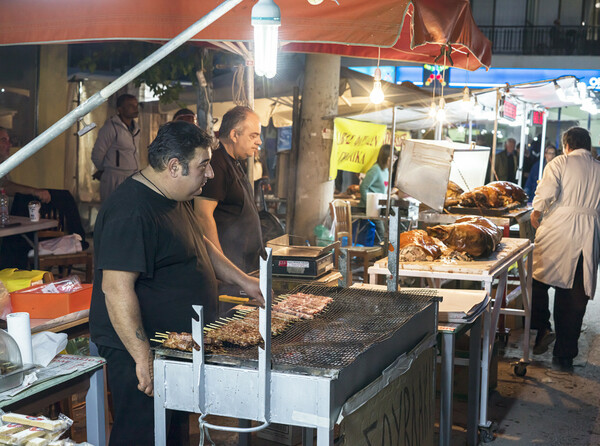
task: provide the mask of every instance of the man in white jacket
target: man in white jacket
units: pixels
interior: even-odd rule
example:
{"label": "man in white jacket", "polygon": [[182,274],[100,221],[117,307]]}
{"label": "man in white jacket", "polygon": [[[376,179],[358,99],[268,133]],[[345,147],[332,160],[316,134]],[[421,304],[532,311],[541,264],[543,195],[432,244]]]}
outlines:
{"label": "man in white jacket", "polygon": [[140,129],[135,120],[138,115],[138,101],[132,94],[122,94],[117,99],[117,106],[118,114],[110,118],[99,131],[97,140],[92,150],[91,159],[98,171],[93,177],[100,177],[100,189],[101,201],[105,201],[124,180],[139,170],[139,147]]}
{"label": "man in white jacket", "polygon": [[[536,191],[531,218],[533,227],[537,228],[533,258],[533,294],[531,327],[538,330],[533,354],[543,354],[556,337],[552,360],[564,369],[571,369],[573,362],[578,353],[578,340],[588,300],[593,298],[596,286],[598,263],[600,251],[600,162],[591,155],[591,139],[588,131],[579,127],[572,127],[563,134],[564,155],[554,158],[547,166]],[[554,319],[556,335],[551,331],[548,291],[549,287],[555,287]]]}

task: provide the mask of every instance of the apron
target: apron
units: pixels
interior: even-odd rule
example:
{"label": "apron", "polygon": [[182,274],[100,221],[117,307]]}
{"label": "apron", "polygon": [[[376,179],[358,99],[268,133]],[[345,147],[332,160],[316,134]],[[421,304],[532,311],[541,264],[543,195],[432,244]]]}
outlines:
{"label": "apron", "polygon": [[[219,236],[219,241],[226,257],[239,268],[246,273],[251,273],[259,268],[259,257],[264,250],[259,215],[247,177],[241,171],[240,163],[226,156],[226,160],[231,166],[235,176],[234,180],[238,183],[243,191],[244,200],[242,210],[238,216],[220,211],[218,205],[214,212]],[[239,286],[221,283],[219,287],[219,295],[224,294],[238,296],[244,295]],[[220,311],[224,308],[232,308],[232,304],[220,303]]]}

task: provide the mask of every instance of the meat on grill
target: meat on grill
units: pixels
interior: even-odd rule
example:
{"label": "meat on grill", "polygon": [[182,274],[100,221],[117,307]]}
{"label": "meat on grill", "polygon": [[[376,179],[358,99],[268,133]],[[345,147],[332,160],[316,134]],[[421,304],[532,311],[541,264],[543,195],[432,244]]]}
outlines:
{"label": "meat on grill", "polygon": [[462,188],[455,183],[449,180],[447,188],[445,201],[444,206],[446,207],[458,205],[460,200],[459,198],[464,192]]}
{"label": "meat on grill", "polygon": [[450,248],[456,251],[468,254],[473,257],[478,257],[487,256],[495,251],[502,238],[502,230],[496,225],[488,219],[483,217],[474,216],[458,218],[454,224],[444,225],[439,225],[432,227],[426,229],[429,235],[440,240]]}
{"label": "meat on grill", "polygon": [[471,191],[463,193],[459,198],[460,205],[468,207],[496,208],[513,206],[527,201],[527,195],[523,189],[517,185],[513,183],[505,181],[497,181],[475,188]]}
{"label": "meat on grill", "polygon": [[[280,334],[291,324],[302,319],[313,319],[315,315],[324,310],[327,305],[333,300],[329,297],[300,293],[290,295],[284,300],[273,306],[271,316],[271,325],[272,337]],[[262,340],[259,330],[259,311],[254,308],[242,317],[231,319],[219,327],[207,331],[204,337],[205,345],[216,347],[226,344],[247,347],[259,344]],[[198,348],[189,333],[174,333],[169,333],[168,337],[163,343],[163,347],[192,352],[193,347]]]}
{"label": "meat on grill", "polygon": [[399,246],[399,261],[403,262],[424,261],[432,261],[440,258],[447,248],[444,244],[428,235],[426,231],[418,229],[400,233]]}
{"label": "meat on grill", "polygon": [[199,347],[194,341],[191,333],[181,332],[182,333],[174,332],[169,332],[167,339],[162,343],[163,347],[173,349],[184,351],[192,352],[193,347],[194,348],[199,351]]}

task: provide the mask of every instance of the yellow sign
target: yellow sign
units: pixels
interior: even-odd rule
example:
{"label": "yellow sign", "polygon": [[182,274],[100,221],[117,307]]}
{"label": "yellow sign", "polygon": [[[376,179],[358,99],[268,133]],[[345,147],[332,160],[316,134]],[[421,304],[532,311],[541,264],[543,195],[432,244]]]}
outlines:
{"label": "yellow sign", "polygon": [[380,147],[384,144],[386,133],[386,125],[374,124],[342,118],[336,118],[334,121],[334,134],[330,165],[330,179],[335,179],[338,169],[359,173],[366,173],[370,167],[376,163]]}

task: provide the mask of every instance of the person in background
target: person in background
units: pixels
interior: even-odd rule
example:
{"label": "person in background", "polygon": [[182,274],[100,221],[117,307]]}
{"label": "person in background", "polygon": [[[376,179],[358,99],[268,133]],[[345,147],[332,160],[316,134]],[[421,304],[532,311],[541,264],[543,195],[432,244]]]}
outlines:
{"label": "person in background", "polygon": [[[549,162],[538,185],[533,203],[534,210],[531,215],[531,222],[536,231],[533,259],[532,307],[531,326],[537,332],[533,354],[543,354],[556,338],[553,352],[553,361],[562,369],[571,371],[574,359],[578,354],[578,341],[588,301],[595,293],[600,252],[600,161],[594,159],[591,153],[591,139],[588,131],[580,127],[572,127],[564,133],[562,139],[564,154]],[[556,334],[551,330],[548,291],[550,287],[555,287],[554,316]]]}
{"label": "person in background", "polygon": [[173,117],[173,121],[183,121],[191,123],[197,125],[197,119],[196,115],[193,111],[186,108],[184,108],[179,110],[175,113]]}
{"label": "person in background", "polygon": [[[18,193],[28,195],[32,195],[39,199],[42,203],[46,203],[50,202],[51,198],[50,192],[46,189],[36,188],[13,182],[10,177],[10,173],[9,173],[0,179],[0,188],[4,188],[6,195],[13,196]],[[9,132],[6,128],[0,127],[0,163],[4,162],[5,160],[9,158],[11,145]]]}
{"label": "person in background", "polygon": [[516,147],[516,140],[513,138],[508,138],[505,142],[505,146],[504,150],[496,154],[495,163],[495,169],[497,180],[502,181],[516,182],[516,174],[519,162]]}
{"label": "person in background", "polygon": [[[261,126],[259,118],[253,110],[244,106],[236,106],[223,116],[219,132],[220,145],[214,152],[211,163],[214,173],[214,179],[208,183],[194,204],[201,225],[208,239],[229,259],[244,272],[251,272],[259,268],[259,255],[263,249],[263,245],[260,221],[252,190],[247,176],[241,162],[252,156],[256,156],[261,142]],[[235,292],[223,290],[224,293]]]}
{"label": "person in background", "polygon": [[[366,209],[367,193],[385,193],[387,189],[386,183],[387,184],[389,176],[388,166],[391,152],[391,147],[388,143],[381,146],[378,154],[377,161],[367,172],[360,185],[361,198],[358,206]],[[380,240],[384,240],[385,236],[385,231],[383,223],[381,220],[374,220],[377,234]]]}
{"label": "person in background", "polygon": [[[110,437],[110,445],[154,445],[153,356],[148,339],[159,331],[191,332],[192,305],[202,305],[206,324],[217,318],[217,279],[238,284],[257,305],[264,305],[258,279],[249,277],[232,264],[205,236],[196,220],[191,201],[213,175],[210,162],[213,139],[197,126],[184,122],[169,122],[162,126],[148,150],[149,166],[126,180],[103,204],[96,221],[94,237],[95,273],[90,314],[91,340],[98,345],[100,355],[107,360],[108,383],[113,397],[114,421]],[[168,444],[182,445],[190,442],[170,437]],[[182,420],[190,418],[186,412]]]}
{"label": "person in background", "polygon": [[92,151],[91,157],[97,171],[92,178],[100,179],[100,189],[101,201],[105,201],[124,180],[139,170],[139,147],[140,129],[135,119],[139,114],[137,98],[129,94],[122,94],[117,99],[117,115],[110,118],[98,132],[98,137]]}
{"label": "person in background", "polygon": [[[532,167],[526,182],[524,189],[528,196],[529,200],[533,200],[537,186],[538,182],[539,174],[539,166],[540,164],[539,159]],[[542,168],[545,169],[547,165],[551,160],[555,158],[557,154],[557,150],[555,146],[551,144],[548,144],[545,149],[544,154],[544,164]]]}
{"label": "person in background", "polygon": [[[28,202],[40,200],[41,204],[41,215],[46,216],[56,209],[64,219],[65,227],[61,229],[68,234],[78,233],[81,237],[82,249],[86,250],[90,244],[85,241],[86,235],[81,220],[78,208],[73,196],[69,191],[57,189],[42,189],[24,185],[12,181],[9,173],[0,180],[0,189],[4,188],[7,195],[14,197],[10,211],[11,215],[29,217]],[[22,269],[28,269],[28,252],[31,247],[24,238],[19,235],[4,237],[0,246],[0,269],[12,267]],[[10,155],[10,137],[7,129],[0,127],[0,163],[5,161]]]}

